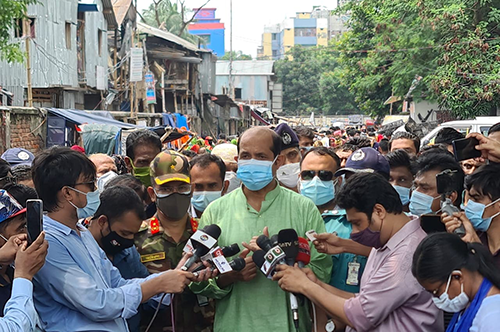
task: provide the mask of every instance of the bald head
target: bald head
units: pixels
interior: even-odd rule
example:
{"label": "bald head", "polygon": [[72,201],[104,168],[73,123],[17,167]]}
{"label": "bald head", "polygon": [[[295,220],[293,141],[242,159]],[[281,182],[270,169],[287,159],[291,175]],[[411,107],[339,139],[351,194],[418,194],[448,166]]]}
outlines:
{"label": "bald head", "polygon": [[112,171],[117,172],[117,168],[113,159],[109,156],[105,154],[99,153],[98,154],[94,154],[88,157],[93,162],[96,167],[97,172],[97,176],[98,178],[110,171]]}
{"label": "bald head", "polygon": [[280,154],[282,148],[281,139],[274,131],[266,127],[259,126],[250,128],[243,133],[240,137],[237,145],[238,151],[238,155],[240,155],[242,149],[248,149],[248,147],[253,146],[258,147],[258,150],[264,150],[268,152],[270,151],[273,156],[273,159]]}

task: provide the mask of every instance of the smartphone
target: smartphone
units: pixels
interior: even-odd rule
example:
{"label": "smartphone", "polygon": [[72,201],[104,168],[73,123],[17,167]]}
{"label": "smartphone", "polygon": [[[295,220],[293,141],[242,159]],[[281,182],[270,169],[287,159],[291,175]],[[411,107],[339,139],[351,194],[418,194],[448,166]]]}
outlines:
{"label": "smartphone", "polygon": [[446,228],[444,224],[441,222],[441,219],[439,215],[431,214],[423,214],[420,218],[421,226],[424,231],[428,234],[438,232],[446,232]]}
{"label": "smartphone", "polygon": [[315,230],[310,230],[305,233],[307,234],[305,234],[308,239],[312,242],[316,240],[316,236],[317,234]]}
{"label": "smartphone", "polygon": [[479,141],[473,137],[468,138],[460,139],[452,141],[453,149],[456,160],[459,161],[476,158],[481,157],[481,151],[475,149],[476,146],[479,145]]}
{"label": "smartphone", "polygon": [[27,223],[28,243],[30,244],[38,238],[43,229],[43,201],[39,199],[31,199],[26,201],[27,213]]}

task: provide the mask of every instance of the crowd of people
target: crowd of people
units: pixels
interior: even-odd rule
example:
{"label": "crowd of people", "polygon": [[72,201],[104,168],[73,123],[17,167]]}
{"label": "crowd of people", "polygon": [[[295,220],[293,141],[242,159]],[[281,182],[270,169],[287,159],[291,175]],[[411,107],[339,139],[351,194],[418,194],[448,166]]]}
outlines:
{"label": "crowd of people", "polygon": [[[34,154],[22,148],[9,148],[0,158],[0,331],[178,331],[182,332],[319,331],[497,331],[500,321],[500,123],[491,127],[487,136],[474,132],[467,136],[477,139],[481,157],[457,161],[452,142],[466,137],[453,128],[442,128],[431,145],[421,146],[420,137],[407,131],[380,134],[373,128],[318,130],[303,126],[292,128],[285,122],[274,127],[251,127],[236,138],[194,139],[175,150],[150,129],[135,130],[126,138],[126,155],[86,154],[82,147],[53,147]],[[214,239],[223,252],[236,244],[238,249],[230,259],[232,272],[215,263],[218,250],[199,258],[195,238],[214,226],[221,231]],[[28,245],[26,201],[41,198],[44,207],[43,230],[37,239]],[[286,258],[269,273],[270,252],[287,252]],[[288,252],[296,245],[308,259],[288,261]],[[292,229],[299,240],[280,241],[281,234]],[[444,173],[453,177],[444,192],[438,182]],[[258,255],[268,260],[259,264]]]}

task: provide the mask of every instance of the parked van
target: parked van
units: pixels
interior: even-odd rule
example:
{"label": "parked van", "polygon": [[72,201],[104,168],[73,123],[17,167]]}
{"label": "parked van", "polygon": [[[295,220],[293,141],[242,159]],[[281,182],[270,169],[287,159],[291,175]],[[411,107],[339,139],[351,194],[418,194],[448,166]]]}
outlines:
{"label": "parked van", "polygon": [[447,122],[443,123],[434,129],[425,136],[421,141],[421,147],[433,143],[435,138],[437,134],[441,129],[445,127],[449,127],[453,128],[466,135],[472,132],[478,132],[486,136],[490,127],[499,122],[500,122],[500,116],[486,116],[484,117],[478,117],[473,120],[460,120]]}

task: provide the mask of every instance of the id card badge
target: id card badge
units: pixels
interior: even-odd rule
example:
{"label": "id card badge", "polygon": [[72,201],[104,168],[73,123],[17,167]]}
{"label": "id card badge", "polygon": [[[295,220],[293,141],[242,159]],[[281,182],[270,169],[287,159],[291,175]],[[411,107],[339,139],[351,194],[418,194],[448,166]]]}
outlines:
{"label": "id card badge", "polygon": [[346,284],[352,286],[358,286],[359,284],[359,272],[361,265],[360,263],[356,262],[356,260],[348,263],[348,270],[347,275]]}
{"label": "id card badge", "polygon": [[207,306],[209,305],[209,301],[207,297],[201,295],[197,295],[198,306],[199,305],[201,307]]}

